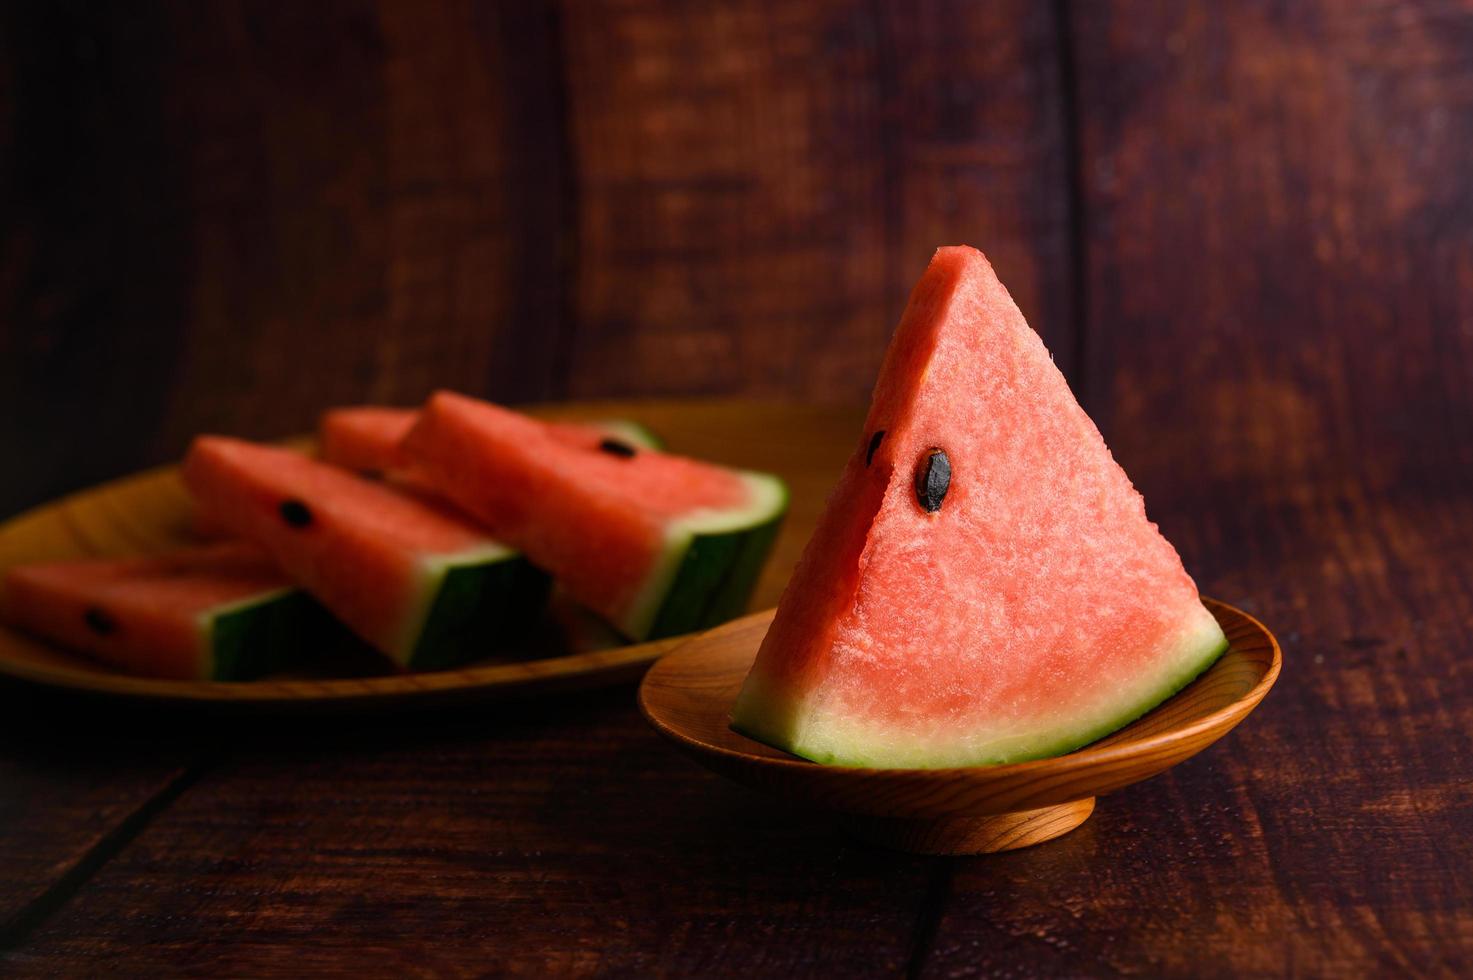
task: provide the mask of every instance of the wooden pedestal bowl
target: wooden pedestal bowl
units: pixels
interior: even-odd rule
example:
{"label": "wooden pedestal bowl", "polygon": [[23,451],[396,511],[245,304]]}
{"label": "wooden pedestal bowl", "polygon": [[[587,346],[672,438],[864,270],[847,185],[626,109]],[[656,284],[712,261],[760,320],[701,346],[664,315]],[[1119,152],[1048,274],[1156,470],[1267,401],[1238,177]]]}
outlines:
{"label": "wooden pedestal bowl", "polygon": [[1259,704],[1280,673],[1281,651],[1270,631],[1250,616],[1226,604],[1204,599],[1228,636],[1230,649],[1201,677],[1163,704],[1125,728],[1080,750],[1055,758],[995,766],[927,770],[847,768],[814,764],[744,737],[729,728],[729,713],[772,617],[771,610],[728,623],[691,640],[657,662],[644,679],[638,696],[642,710],[655,729],[698,762],[729,778],[786,799],[833,811],[848,832],[863,839],[910,852],[934,854],[977,854],[1021,848],[1056,838],[1081,825],[1093,811],[1096,797],[1160,773],[1198,753],[1232,729]]}

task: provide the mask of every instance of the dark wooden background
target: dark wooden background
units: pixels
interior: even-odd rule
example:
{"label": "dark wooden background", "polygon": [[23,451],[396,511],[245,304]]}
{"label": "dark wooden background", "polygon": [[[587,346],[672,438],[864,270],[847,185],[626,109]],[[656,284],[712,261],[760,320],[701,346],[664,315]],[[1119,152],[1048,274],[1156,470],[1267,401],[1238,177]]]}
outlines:
{"label": "dark wooden background", "polygon": [[1244,2],[671,2],[667,0],[90,4],[57,0],[0,10],[0,431],[8,457],[0,500],[6,511],[176,454],[199,428],[266,436],[302,430],[324,405],[363,400],[410,402],[443,385],[515,402],[618,395],[747,395],[829,403],[862,401],[907,291],[935,245],[964,241],[985,249],[1207,593],[1244,605],[1278,628],[1289,658],[1284,680],[1252,723],[1200,760],[1124,794],[1063,843],[980,861],[927,861],[854,849],[767,802],[700,774],[653,742],[621,692],[395,732],[362,727],[170,736],[169,723],[107,714],[77,735],[50,699],[10,697],[0,715],[0,963],[18,970],[95,970],[114,955],[146,972],[367,970],[836,975],[858,973],[1467,974],[1473,940],[1473,330],[1473,6],[1448,0]]}

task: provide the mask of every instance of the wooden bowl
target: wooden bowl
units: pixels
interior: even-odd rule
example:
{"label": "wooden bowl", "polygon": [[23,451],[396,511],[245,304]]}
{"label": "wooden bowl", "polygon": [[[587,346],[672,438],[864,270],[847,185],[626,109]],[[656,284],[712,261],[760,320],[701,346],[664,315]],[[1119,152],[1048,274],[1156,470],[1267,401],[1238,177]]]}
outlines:
{"label": "wooden bowl", "polygon": [[1064,756],[1006,765],[928,770],[848,768],[815,764],[749,739],[729,728],[730,711],[773,615],[772,610],[745,617],[698,636],[661,659],[647,674],[638,693],[642,711],[655,728],[698,762],[729,778],[780,797],[834,811],[849,832],[864,839],[906,851],[933,854],[977,854],[1021,848],[1056,838],[1079,826],[1093,812],[1096,797],[1160,773],[1198,753],[1232,729],[1259,704],[1280,673],[1281,651],[1270,631],[1245,612],[1213,600],[1204,600],[1227,634],[1230,649],[1198,679],[1150,713],[1104,739]]}

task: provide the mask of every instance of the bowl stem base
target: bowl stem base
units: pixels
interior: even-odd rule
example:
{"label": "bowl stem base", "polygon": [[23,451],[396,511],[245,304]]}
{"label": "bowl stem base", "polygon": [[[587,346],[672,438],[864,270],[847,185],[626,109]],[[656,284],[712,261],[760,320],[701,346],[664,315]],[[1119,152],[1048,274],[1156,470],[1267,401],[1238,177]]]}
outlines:
{"label": "bowl stem base", "polygon": [[1094,811],[1095,799],[1091,797],[1059,805],[983,816],[930,819],[910,819],[841,814],[839,819],[845,831],[859,839],[893,849],[912,853],[938,855],[970,855],[1001,852],[1027,847],[1060,837],[1081,825]]}

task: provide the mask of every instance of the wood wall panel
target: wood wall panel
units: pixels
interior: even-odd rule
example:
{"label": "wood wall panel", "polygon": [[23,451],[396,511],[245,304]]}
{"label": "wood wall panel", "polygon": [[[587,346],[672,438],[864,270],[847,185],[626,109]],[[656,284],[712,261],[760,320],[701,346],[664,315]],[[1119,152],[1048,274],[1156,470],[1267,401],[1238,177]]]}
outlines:
{"label": "wood wall panel", "polygon": [[0,330],[0,426],[32,464],[0,493],[0,510],[174,455],[200,429],[263,436],[302,430],[329,404],[369,400],[410,403],[442,385],[516,401],[550,397],[559,391],[566,283],[564,133],[556,15],[546,3],[462,2],[428,5],[360,0],[281,5],[225,0],[216,4],[160,3],[133,10],[68,3],[12,5],[4,14],[11,96],[0,122],[13,161],[3,170],[5,275],[0,287],[6,315]]}
{"label": "wood wall panel", "polygon": [[198,425],[278,433],[302,428],[325,405],[356,400],[411,402],[440,385],[525,400],[550,393],[555,345],[560,336],[561,139],[559,131],[553,20],[519,4],[244,5],[225,18],[219,5],[183,9],[224,22],[176,25],[175,36],[203,38],[197,62],[177,73],[190,82],[181,111],[197,132],[188,142],[188,172],[204,197],[189,210],[199,266],[193,272],[191,318],[164,444],[175,447]]}
{"label": "wood wall panel", "polygon": [[570,364],[570,390],[580,393],[606,390],[624,394],[717,391],[793,392],[808,382],[823,393],[858,389],[858,375],[878,358],[883,341],[886,264],[882,163],[872,151],[882,134],[871,18],[856,4],[632,3],[569,6],[565,26],[579,208],[578,337]]}
{"label": "wood wall panel", "polygon": [[167,21],[156,8],[114,20],[105,9],[72,4],[32,4],[0,7],[0,47],[4,60],[0,99],[0,377],[0,443],[12,460],[0,482],[0,511],[7,512],[57,491],[138,466],[167,414],[178,351],[184,335],[186,296],[177,288],[180,271],[191,262],[185,202],[173,191],[180,173],[169,147],[169,95],[156,67],[171,43]]}
{"label": "wood wall panel", "polygon": [[1053,346],[1070,350],[1064,164],[1051,7],[1046,5],[929,3],[888,6],[842,2],[681,4],[630,0],[567,6],[564,22],[578,221],[577,333],[570,360],[569,390],[578,395],[738,392],[828,400],[863,399],[911,286],[936,246],[963,240],[987,249]]}
{"label": "wood wall panel", "polygon": [[555,13],[547,3],[509,0],[412,5],[391,0],[380,4],[387,81],[390,254],[387,267],[389,342],[380,344],[370,397],[380,401],[413,401],[439,386],[486,393],[505,401],[541,400],[560,393],[562,348],[567,339],[565,283],[570,273],[565,236],[570,202],[565,198],[566,158],[559,41]]}
{"label": "wood wall panel", "polygon": [[936,247],[945,244],[971,244],[983,250],[1035,330],[1040,333],[1066,376],[1073,377],[1076,338],[1072,262],[1069,138],[1063,89],[1062,34],[1052,5],[1028,0],[986,3],[946,2],[882,5],[896,83],[886,111],[890,126],[881,145],[894,186],[886,191],[891,260],[886,321],[893,330],[909,293]]}
{"label": "wood wall panel", "polygon": [[[171,119],[166,149],[177,174],[171,196],[181,201],[182,233],[189,257],[179,268],[155,270],[156,277],[175,276],[182,306],[170,404],[149,448],[160,454],[176,451],[200,428],[265,436],[300,427],[322,402],[354,396],[374,377],[376,351],[394,340],[386,325],[385,265],[391,253],[385,209],[387,98],[380,62],[384,42],[371,2],[271,6],[246,3],[173,5],[168,11],[167,36],[192,42],[161,46],[156,67]],[[127,323],[129,333],[147,333],[147,325]]]}
{"label": "wood wall panel", "polygon": [[791,813],[701,770],[663,745],[631,706],[633,691],[625,689],[540,704],[398,716],[395,724],[346,717],[330,725],[283,723],[253,739],[153,822],[69,904],[35,931],[24,955],[56,973],[95,973],[100,963],[125,962],[130,973],[295,976],[342,972],[343,966],[399,976],[853,976],[902,970],[929,873],[925,859],[855,850],[811,815]]}
{"label": "wood wall panel", "polygon": [[[1201,455],[1247,476],[1294,479],[1317,466],[1352,460],[1382,486],[1415,474],[1416,459],[1467,461],[1471,394],[1445,367],[1473,363],[1473,337],[1467,329],[1473,248],[1465,228],[1473,194],[1463,177],[1473,160],[1466,120],[1473,105],[1473,12],[1454,2],[1184,4],[1143,13],[1134,5],[1081,5],[1074,34],[1094,41],[1080,46],[1080,119],[1088,219],[1089,373],[1102,387],[1097,413],[1118,452],[1132,459],[1153,442],[1150,421],[1167,412],[1186,412],[1207,443],[1152,451]],[[1252,405],[1217,392],[1240,376],[1257,383]],[[1247,431],[1257,424],[1273,455],[1262,459]]]}

